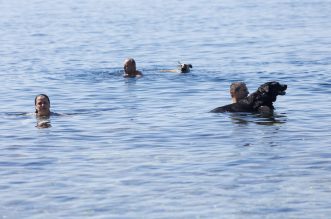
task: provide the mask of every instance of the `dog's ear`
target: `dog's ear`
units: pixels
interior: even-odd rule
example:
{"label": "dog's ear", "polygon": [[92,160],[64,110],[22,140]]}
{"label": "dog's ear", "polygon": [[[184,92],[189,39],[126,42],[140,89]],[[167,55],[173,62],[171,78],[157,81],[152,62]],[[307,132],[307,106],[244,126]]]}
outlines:
{"label": "dog's ear", "polygon": [[280,83],[276,81],[271,82],[271,85],[277,87],[281,86],[280,85]]}
{"label": "dog's ear", "polygon": [[269,91],[269,85],[265,84],[261,86],[258,88],[258,90],[259,92],[264,93],[268,93]]}

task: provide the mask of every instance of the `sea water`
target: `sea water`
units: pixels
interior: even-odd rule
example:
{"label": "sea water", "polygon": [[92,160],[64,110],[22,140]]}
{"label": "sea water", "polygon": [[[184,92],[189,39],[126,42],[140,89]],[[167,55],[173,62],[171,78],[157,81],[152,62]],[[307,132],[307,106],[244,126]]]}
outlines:
{"label": "sea water", "polygon": [[[331,2],[327,0],[305,1],[300,0],[261,1],[226,0],[222,1],[138,0],[117,1],[113,0],[67,0],[41,1],[1,0],[0,5],[0,144],[0,218],[327,218],[331,213],[331,78]],[[275,114],[271,117],[242,113],[209,113],[213,108],[230,103],[229,85],[235,81],[245,81],[251,93],[265,82],[275,80],[288,85],[287,94],[279,97],[275,103]],[[34,113],[34,97],[40,93],[48,94],[51,101],[51,110],[61,115],[50,117],[48,128],[38,128]],[[135,58],[138,70],[143,71],[144,77],[137,79],[123,79],[123,60],[128,57]],[[188,75],[160,71],[176,68],[178,61],[193,64],[193,69]]]}

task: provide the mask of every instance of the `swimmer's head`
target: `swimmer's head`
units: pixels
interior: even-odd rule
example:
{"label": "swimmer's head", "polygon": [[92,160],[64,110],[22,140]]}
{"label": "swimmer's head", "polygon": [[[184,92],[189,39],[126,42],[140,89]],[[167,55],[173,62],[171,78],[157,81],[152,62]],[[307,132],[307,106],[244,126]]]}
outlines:
{"label": "swimmer's head", "polygon": [[233,102],[237,102],[244,98],[249,94],[248,89],[245,83],[243,82],[235,82],[231,84],[230,89],[230,93]]}
{"label": "swimmer's head", "polygon": [[49,116],[50,114],[50,101],[49,97],[45,94],[40,94],[35,97],[35,113],[39,116]]}
{"label": "swimmer's head", "polygon": [[132,58],[127,58],[124,62],[124,70],[126,74],[134,74],[136,71],[136,63],[134,59]]}

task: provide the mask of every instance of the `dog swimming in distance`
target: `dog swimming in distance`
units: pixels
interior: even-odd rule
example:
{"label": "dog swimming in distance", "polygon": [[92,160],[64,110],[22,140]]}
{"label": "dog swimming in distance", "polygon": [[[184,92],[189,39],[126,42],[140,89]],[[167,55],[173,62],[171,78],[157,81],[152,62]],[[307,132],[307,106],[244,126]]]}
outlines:
{"label": "dog swimming in distance", "polygon": [[193,68],[192,64],[187,64],[178,62],[180,63],[177,65],[177,69],[169,70],[161,70],[161,72],[169,72],[182,73],[186,73],[190,72],[190,69]]}

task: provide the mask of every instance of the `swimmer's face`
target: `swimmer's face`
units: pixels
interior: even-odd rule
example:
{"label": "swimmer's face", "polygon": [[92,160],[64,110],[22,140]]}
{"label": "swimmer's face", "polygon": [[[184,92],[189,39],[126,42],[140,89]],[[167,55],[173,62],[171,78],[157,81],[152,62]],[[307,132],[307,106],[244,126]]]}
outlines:
{"label": "swimmer's face", "polygon": [[247,97],[247,96],[249,93],[247,88],[246,85],[242,85],[240,86],[235,89],[235,93],[234,94],[236,95],[234,95],[237,100],[240,100],[246,97]]}
{"label": "swimmer's face", "polygon": [[38,96],[36,99],[36,106],[35,104],[36,113],[40,116],[48,116],[50,113],[50,104],[48,100],[45,96]]}

